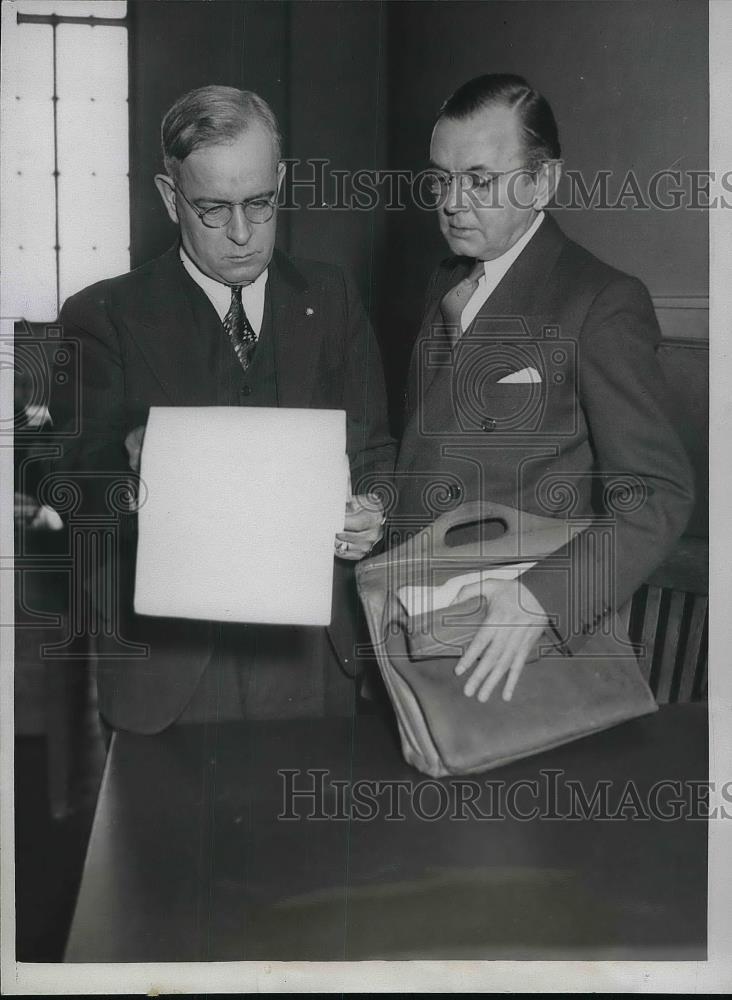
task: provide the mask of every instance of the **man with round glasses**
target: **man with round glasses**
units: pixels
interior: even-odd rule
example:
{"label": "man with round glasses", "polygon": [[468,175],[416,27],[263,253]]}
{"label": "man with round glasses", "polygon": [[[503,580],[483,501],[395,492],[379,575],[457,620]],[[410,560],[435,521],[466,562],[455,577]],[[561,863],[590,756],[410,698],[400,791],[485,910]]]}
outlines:
{"label": "man with round glasses", "polygon": [[[284,174],[277,121],[268,105],[255,93],[213,85],[190,92],[177,101],[162,120],[163,172],[154,178],[167,213],[179,230],[179,239],[166,253],[129,274],[98,283],[67,300],[60,315],[66,335],[81,342],[80,435],[69,443],[60,467],[75,473],[137,470],[149,406],[239,405],[345,409],[347,416],[347,447],[355,496],[347,506],[345,531],[336,538],[335,606],[343,613],[354,600],[351,563],[364,556],[381,536],[383,515],[376,497],[358,497],[358,482],[364,475],[392,471],[394,445],[389,433],[379,351],[355,288],[336,267],[287,257],[275,249],[277,196]],[[353,642],[346,614],[336,613],[328,637],[322,628],[220,625],[201,621],[146,618],[132,614],[132,559],[134,551],[135,518],[123,517],[120,630],[123,641],[149,645],[148,657],[123,656],[118,636],[101,635],[97,645],[98,706],[104,719],[114,727],[144,733],[158,732],[174,721],[348,714],[353,706]],[[96,505],[104,511],[103,481],[100,476]],[[84,492],[94,500],[94,479]]]}
{"label": "man with round glasses", "polygon": [[[548,102],[519,75],[489,74],[464,83],[443,105],[431,135],[429,187],[441,232],[453,254],[434,271],[410,367],[405,427],[396,468],[399,497],[391,519],[395,531],[401,521],[411,531],[432,521],[440,512],[470,501],[487,500],[539,515],[578,519],[587,528],[551,560],[541,560],[518,579],[484,587],[489,606],[483,625],[455,667],[464,696],[483,702],[492,697],[511,698],[527,659],[542,637],[563,655],[597,655],[607,634],[624,639],[617,613],[665,556],[686,525],[694,499],[690,466],[677,433],[655,351],[660,335],[650,298],[642,282],[610,267],[567,238],[547,210],[561,175],[561,149],[556,122]],[[481,586],[471,585],[458,594],[458,601],[474,596]]]}

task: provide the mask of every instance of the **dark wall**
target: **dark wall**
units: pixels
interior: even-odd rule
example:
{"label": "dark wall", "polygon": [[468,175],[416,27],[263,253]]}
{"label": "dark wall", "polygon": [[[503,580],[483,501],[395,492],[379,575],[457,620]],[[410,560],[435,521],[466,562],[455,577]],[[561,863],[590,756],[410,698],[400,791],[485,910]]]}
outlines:
{"label": "dark wall", "polygon": [[[383,164],[386,156],[387,120],[386,41],[388,4],[343,2],[293,3],[291,11],[290,143],[292,155],[302,159],[328,159],[322,202],[339,204],[339,194],[334,184],[327,180],[338,172],[373,171]],[[370,309],[375,310],[385,236],[385,218],[382,208],[364,211],[343,208],[298,210],[291,213],[291,252],[315,259],[335,262],[351,270]],[[293,176],[306,176],[309,172],[300,164]],[[306,204],[306,191],[301,191],[300,204]]]}

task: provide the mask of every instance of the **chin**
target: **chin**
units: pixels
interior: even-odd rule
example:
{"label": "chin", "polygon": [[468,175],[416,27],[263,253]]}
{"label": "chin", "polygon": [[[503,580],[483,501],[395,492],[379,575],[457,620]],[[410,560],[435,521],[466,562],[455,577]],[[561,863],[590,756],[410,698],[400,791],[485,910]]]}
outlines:
{"label": "chin", "polygon": [[442,232],[451,251],[456,255],[472,257],[477,256],[478,244],[479,241],[475,239],[475,233],[466,234],[462,237],[456,236],[452,231]]}
{"label": "chin", "polygon": [[218,272],[227,284],[245,284],[253,281],[267,268],[268,260],[264,255],[258,254],[250,260],[240,262],[232,261],[222,261]]}

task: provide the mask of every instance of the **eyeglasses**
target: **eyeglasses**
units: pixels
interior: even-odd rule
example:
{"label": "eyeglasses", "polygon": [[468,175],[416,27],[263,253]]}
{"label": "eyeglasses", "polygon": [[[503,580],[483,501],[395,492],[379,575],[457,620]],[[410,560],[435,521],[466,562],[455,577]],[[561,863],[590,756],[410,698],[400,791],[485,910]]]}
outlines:
{"label": "eyeglasses", "polygon": [[483,173],[471,171],[442,172],[432,171],[428,173],[428,179],[427,190],[434,200],[435,207],[444,203],[448,196],[453,180],[457,182],[458,192],[472,195],[481,202],[487,201],[493,191],[495,182],[500,178],[522,171],[529,174],[534,174],[538,171],[525,165],[499,172]]}
{"label": "eyeglasses", "polygon": [[275,202],[274,197],[265,197],[255,198],[241,202],[216,205],[206,210],[201,210],[189,200],[181,189],[176,185],[175,190],[193,210],[205,226],[209,228],[221,228],[228,225],[233,215],[233,210],[238,204],[242,207],[246,218],[253,224],[267,223],[273,216],[275,211]]}

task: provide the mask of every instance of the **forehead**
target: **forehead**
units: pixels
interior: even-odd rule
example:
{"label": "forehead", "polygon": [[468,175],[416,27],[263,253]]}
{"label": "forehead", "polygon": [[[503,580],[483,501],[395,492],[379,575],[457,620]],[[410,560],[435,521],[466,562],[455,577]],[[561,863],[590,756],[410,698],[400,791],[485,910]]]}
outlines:
{"label": "forehead", "polygon": [[513,109],[501,105],[484,109],[464,120],[440,119],[434,128],[430,148],[430,155],[433,163],[450,170],[467,170],[474,167],[481,166],[491,169],[500,169],[515,161],[524,152],[518,116]]}
{"label": "forehead", "polygon": [[270,188],[276,179],[277,158],[273,138],[263,126],[255,122],[235,139],[224,143],[199,147],[187,156],[180,168],[180,175],[191,188],[191,196],[207,195],[213,197],[245,197],[251,188],[255,194]]}

